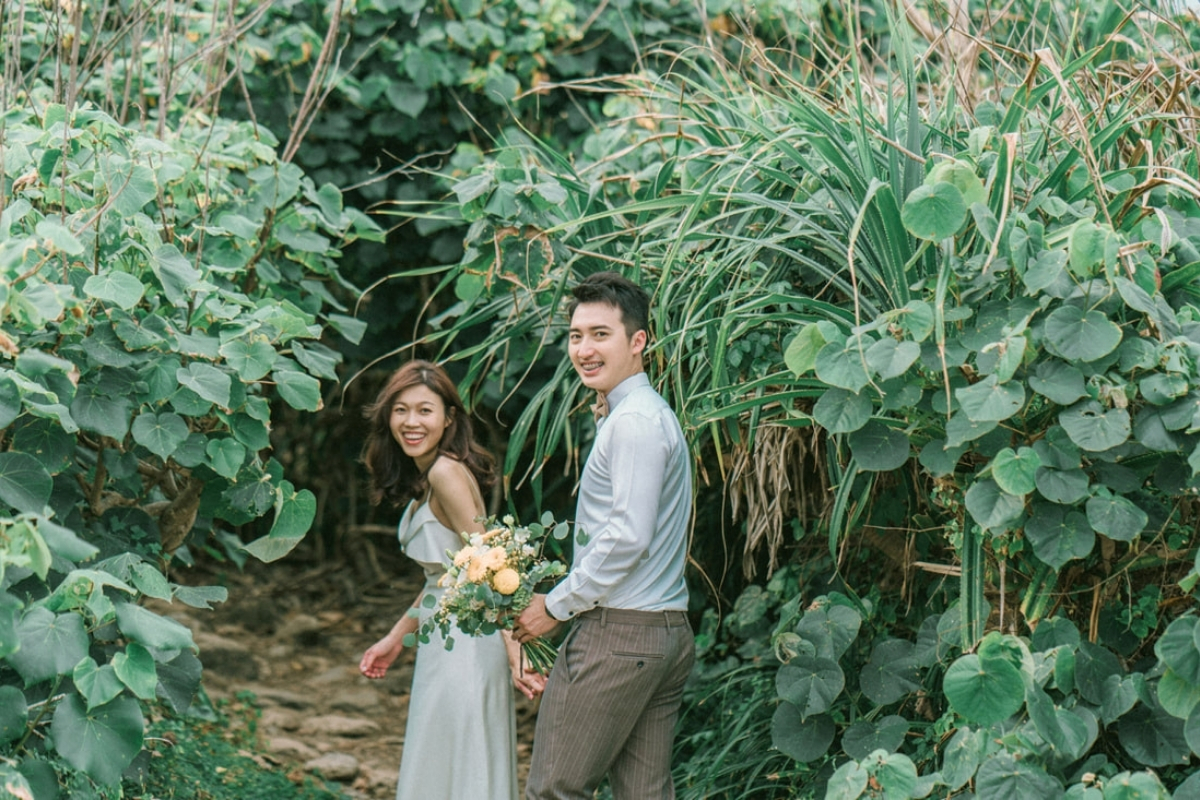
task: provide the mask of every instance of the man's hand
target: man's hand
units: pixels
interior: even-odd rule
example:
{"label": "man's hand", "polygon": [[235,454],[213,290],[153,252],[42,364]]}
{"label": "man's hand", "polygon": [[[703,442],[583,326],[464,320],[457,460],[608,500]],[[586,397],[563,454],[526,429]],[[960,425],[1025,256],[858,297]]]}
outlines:
{"label": "man's hand", "polygon": [[545,594],[534,594],[529,606],[519,615],[513,633],[519,643],[524,643],[554,631],[561,623],[548,615],[545,605]]}

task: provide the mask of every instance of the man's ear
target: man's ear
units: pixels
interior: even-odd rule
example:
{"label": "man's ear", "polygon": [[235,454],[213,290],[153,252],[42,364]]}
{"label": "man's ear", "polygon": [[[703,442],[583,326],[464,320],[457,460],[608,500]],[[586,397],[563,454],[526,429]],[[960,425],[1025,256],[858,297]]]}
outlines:
{"label": "man's ear", "polygon": [[631,338],[631,343],[632,351],[636,354],[641,354],[646,348],[648,341],[648,333],[642,328],[635,332]]}

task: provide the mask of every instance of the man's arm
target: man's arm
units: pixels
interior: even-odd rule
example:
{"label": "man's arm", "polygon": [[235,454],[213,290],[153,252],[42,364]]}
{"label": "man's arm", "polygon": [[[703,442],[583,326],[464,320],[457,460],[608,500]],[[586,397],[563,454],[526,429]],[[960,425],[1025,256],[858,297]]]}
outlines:
{"label": "man's arm", "polygon": [[612,507],[600,516],[606,520],[600,529],[584,531],[592,540],[586,552],[563,582],[546,597],[546,609],[555,618],[564,620],[604,603],[612,590],[646,554],[655,533],[669,453],[669,439],[657,418],[634,413],[609,422],[618,425],[608,443],[608,469],[611,481]]}

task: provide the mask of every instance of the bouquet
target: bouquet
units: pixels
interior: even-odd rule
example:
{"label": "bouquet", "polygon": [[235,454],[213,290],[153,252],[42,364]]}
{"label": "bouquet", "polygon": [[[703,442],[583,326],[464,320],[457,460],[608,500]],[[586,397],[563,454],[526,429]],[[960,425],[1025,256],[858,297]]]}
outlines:
{"label": "bouquet", "polygon": [[[434,614],[421,626],[420,639],[426,643],[435,629],[440,630],[450,650],[454,641],[449,635],[452,625],[471,636],[487,635],[503,629],[511,630],[515,626],[516,618],[530,603],[534,593],[540,586],[566,574],[566,566],[559,561],[548,559],[543,552],[548,537],[566,538],[566,524],[556,523],[548,511],[538,523],[520,527],[509,514],[498,522],[490,519],[485,534],[462,534],[466,545],[455,553],[448,553],[452,560],[447,572],[438,583],[445,588],[440,602],[430,594],[422,601],[426,607],[436,607]],[[523,652],[533,670],[543,674],[548,673],[556,655],[556,647],[546,639],[540,638],[522,644]]]}

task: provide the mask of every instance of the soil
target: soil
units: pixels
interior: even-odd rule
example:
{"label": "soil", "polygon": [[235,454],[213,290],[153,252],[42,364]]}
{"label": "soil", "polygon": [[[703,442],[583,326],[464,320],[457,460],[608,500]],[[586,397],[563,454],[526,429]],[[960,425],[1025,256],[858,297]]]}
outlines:
{"label": "soil", "polygon": [[[215,572],[211,566],[173,577],[182,582],[226,585],[229,599],[209,610],[162,603],[154,609],[192,628],[204,668],[203,686],[212,700],[235,699],[242,692],[252,692],[262,713],[257,726],[261,749],[258,761],[286,771],[296,781],[316,772],[354,799],[393,798],[402,750],[415,653],[408,647],[383,679],[368,680],[356,669],[363,651],[387,632],[412,601],[424,579],[419,568],[381,541],[379,547],[360,542],[372,557],[364,564],[351,565],[337,560],[319,564],[311,555],[294,554],[270,565],[248,561],[242,571]],[[528,770],[537,703],[517,694],[518,772],[522,787]]]}

